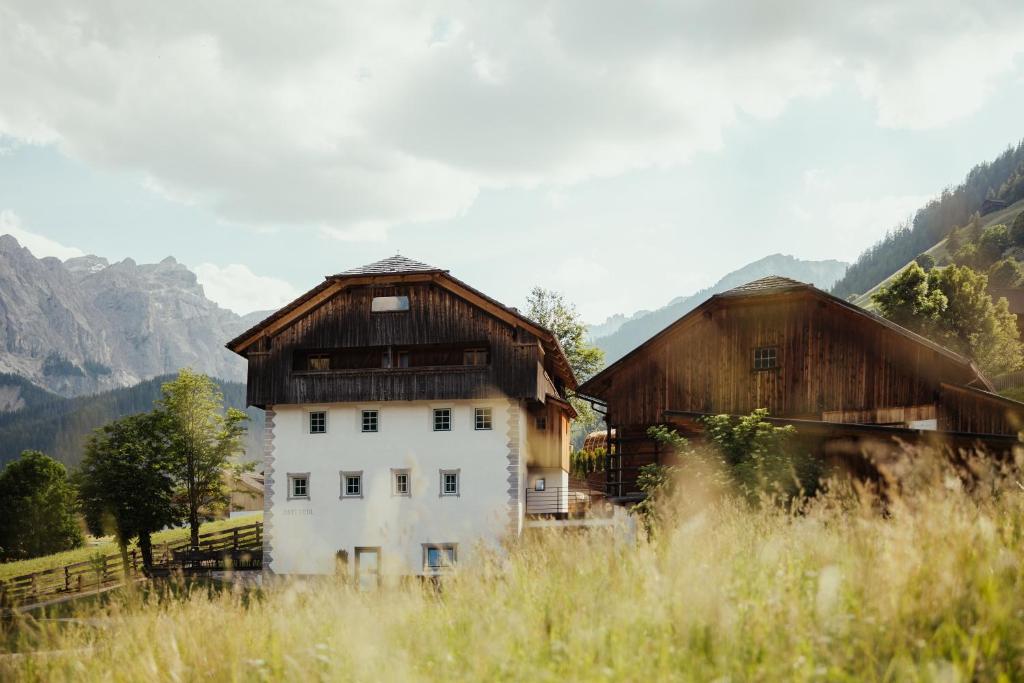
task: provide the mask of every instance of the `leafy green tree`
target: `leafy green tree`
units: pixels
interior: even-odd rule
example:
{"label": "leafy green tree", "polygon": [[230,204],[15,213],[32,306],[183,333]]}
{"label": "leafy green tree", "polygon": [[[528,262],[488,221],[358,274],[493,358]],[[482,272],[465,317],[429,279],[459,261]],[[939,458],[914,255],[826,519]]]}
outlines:
{"label": "leafy green tree", "polygon": [[[566,301],[561,293],[539,287],[533,287],[528,298],[526,316],[552,332],[558,340],[577,379],[581,383],[590,378],[604,366],[604,352],[586,339],[586,326],[574,305]],[[573,426],[573,441],[577,442],[588,432],[600,425],[600,418],[587,402],[572,397],[572,403],[579,416]]]}
{"label": "leafy green tree", "polygon": [[985,373],[1000,374],[1021,367],[1024,358],[1016,324],[1016,316],[1010,313],[1005,298],[994,303],[987,289],[987,277],[967,267],[951,266],[926,273],[916,264],[911,264],[887,286],[872,296],[883,316],[975,360]]}
{"label": "leafy green tree", "polygon": [[233,466],[232,458],[241,451],[247,416],[243,411],[233,408],[224,409],[222,393],[216,383],[207,376],[184,368],[175,379],[163,385],[158,407],[167,415],[169,447],[174,461],[175,475],[180,483],[184,512],[190,526],[192,547],[198,546],[201,516],[228,505],[229,493],[224,481],[224,472]]}
{"label": "leafy green tree", "polygon": [[977,266],[985,270],[1002,257],[1003,252],[1011,246],[1011,242],[1009,230],[1006,225],[1000,224],[985,228],[978,239],[977,254]]}
{"label": "leafy green tree", "polygon": [[79,547],[83,542],[82,533],[76,518],[76,501],[73,488],[69,483],[65,466],[38,451],[25,450],[18,459],[7,464],[0,473],[0,558],[5,561],[36,557]]}
{"label": "leafy green tree", "polygon": [[1024,274],[1018,261],[1012,258],[1007,258],[999,261],[990,268],[988,275],[988,282],[991,287],[1004,288],[1011,288],[1018,287],[1024,279]]}
{"label": "leafy green tree", "polygon": [[86,442],[85,454],[78,477],[80,495],[87,525],[94,535],[115,534],[126,571],[128,563],[127,545],[137,536],[144,567],[148,574],[153,565],[151,534],[179,521],[174,502],[176,487],[167,416],[159,410],[130,416],[114,421],[95,431]]}
{"label": "leafy green tree", "polygon": [[915,262],[926,272],[932,270],[936,265],[936,259],[930,254],[926,253],[922,253],[915,258]]}
{"label": "leafy green tree", "polygon": [[1024,246],[1024,211],[1021,211],[1016,217],[1010,229],[1010,239],[1013,244],[1017,246]]}

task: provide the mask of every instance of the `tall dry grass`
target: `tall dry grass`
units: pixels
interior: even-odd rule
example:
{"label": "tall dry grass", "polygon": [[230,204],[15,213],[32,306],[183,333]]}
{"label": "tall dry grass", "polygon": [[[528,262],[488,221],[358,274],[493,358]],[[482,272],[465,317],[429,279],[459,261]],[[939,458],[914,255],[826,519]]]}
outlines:
{"label": "tall dry grass", "polygon": [[840,487],[794,508],[768,504],[756,508],[731,497],[702,500],[682,486],[653,541],[629,542],[608,530],[535,535],[516,544],[507,555],[460,568],[439,594],[413,584],[366,595],[330,580],[285,582],[257,593],[195,589],[186,595],[125,595],[105,605],[79,608],[80,623],[23,620],[10,626],[9,643],[21,655],[0,657],[0,679],[49,681],[224,680],[580,680],[1016,680],[1024,676],[1024,492],[1015,471],[1000,473],[976,464],[978,478],[969,486],[943,467],[903,473],[903,494],[886,500]]}

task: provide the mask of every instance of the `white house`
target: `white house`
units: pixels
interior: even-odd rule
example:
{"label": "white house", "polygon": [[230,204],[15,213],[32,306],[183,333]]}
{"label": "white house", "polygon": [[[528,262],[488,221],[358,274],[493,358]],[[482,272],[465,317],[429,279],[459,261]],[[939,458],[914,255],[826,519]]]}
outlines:
{"label": "white house", "polygon": [[388,575],[433,574],[470,558],[478,544],[495,546],[505,537],[521,534],[527,513],[563,511],[568,497],[569,423],[574,413],[564,394],[577,383],[554,334],[440,269],[398,256],[333,276],[229,343],[228,348],[248,359],[248,403],[266,410],[264,569],[277,574],[331,574],[345,571],[364,584]]}

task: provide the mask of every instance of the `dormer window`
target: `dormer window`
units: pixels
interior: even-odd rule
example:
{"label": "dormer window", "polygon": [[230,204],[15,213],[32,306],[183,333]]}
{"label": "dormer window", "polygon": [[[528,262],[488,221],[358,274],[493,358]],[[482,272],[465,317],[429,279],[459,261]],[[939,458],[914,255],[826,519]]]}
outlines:
{"label": "dormer window", "polygon": [[761,347],[754,350],[753,370],[770,370],[778,367],[777,351],[777,347]]}
{"label": "dormer window", "polygon": [[466,349],[463,354],[463,364],[467,366],[484,366],[488,364],[488,353],[487,349],[481,348],[473,348],[469,349]]}
{"label": "dormer window", "polygon": [[409,296],[377,296],[372,298],[371,311],[375,313],[380,312],[397,312],[409,310]]}

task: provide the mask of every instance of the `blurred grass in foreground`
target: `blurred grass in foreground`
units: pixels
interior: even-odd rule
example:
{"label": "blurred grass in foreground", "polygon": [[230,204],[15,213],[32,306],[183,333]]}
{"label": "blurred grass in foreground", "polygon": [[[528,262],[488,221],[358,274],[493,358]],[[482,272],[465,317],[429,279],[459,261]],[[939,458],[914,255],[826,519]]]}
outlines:
{"label": "blurred grass in foreground", "polygon": [[972,463],[977,479],[968,487],[948,469],[921,465],[936,460],[934,454],[920,453],[915,468],[901,477],[902,496],[883,502],[873,494],[838,485],[816,499],[787,507],[766,503],[754,508],[730,495],[711,497],[682,485],[675,499],[666,501],[661,528],[652,541],[628,542],[606,530],[535,535],[516,544],[507,555],[460,568],[439,594],[415,584],[363,595],[333,580],[283,582],[261,592],[217,591],[206,587],[118,596],[104,604],[82,605],[77,615],[95,619],[85,623],[46,622],[27,617],[7,625],[9,646],[24,655],[0,655],[0,679],[49,681],[222,680],[624,680],[1019,680],[1024,673],[1024,493],[1016,468],[997,473],[980,461]]}

